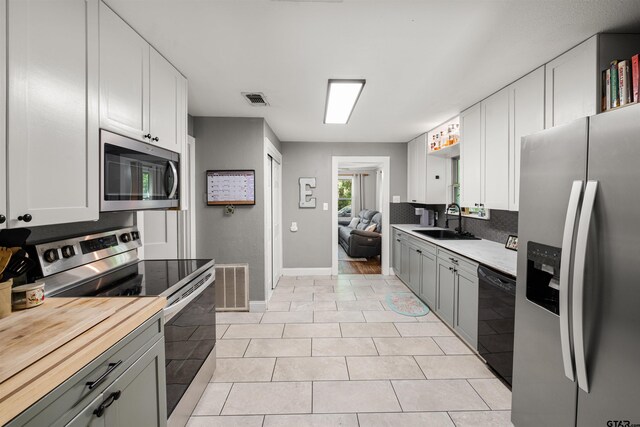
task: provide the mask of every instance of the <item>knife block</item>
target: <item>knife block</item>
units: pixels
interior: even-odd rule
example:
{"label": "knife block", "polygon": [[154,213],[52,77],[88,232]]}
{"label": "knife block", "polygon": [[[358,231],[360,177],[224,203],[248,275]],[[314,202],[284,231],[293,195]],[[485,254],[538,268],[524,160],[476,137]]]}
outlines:
{"label": "knife block", "polygon": [[0,283],[0,318],[8,317],[11,313],[11,307],[12,289],[13,279]]}

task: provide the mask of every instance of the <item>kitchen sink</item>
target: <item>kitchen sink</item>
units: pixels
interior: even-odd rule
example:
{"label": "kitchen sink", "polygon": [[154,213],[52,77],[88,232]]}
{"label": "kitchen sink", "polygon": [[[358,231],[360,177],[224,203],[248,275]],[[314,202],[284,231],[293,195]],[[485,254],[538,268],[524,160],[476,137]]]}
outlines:
{"label": "kitchen sink", "polygon": [[444,240],[481,240],[470,233],[459,234],[451,230],[413,230],[413,232],[421,234],[435,239]]}

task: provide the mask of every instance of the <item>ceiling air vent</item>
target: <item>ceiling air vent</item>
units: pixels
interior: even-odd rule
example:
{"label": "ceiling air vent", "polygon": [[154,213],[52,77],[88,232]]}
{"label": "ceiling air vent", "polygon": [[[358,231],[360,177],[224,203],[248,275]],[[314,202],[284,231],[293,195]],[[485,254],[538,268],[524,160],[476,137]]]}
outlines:
{"label": "ceiling air vent", "polygon": [[267,106],[269,105],[263,93],[257,92],[243,92],[242,94],[249,103],[250,105],[255,106]]}

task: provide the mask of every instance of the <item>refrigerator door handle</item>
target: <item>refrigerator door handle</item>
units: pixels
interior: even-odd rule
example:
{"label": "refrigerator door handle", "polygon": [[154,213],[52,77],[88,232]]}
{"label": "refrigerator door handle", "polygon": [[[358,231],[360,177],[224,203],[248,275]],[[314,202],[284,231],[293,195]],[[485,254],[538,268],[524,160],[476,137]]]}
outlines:
{"label": "refrigerator door handle", "polygon": [[573,361],[573,357],[570,340],[569,307],[569,285],[571,258],[571,251],[573,243],[575,225],[580,199],[582,195],[583,181],[577,180],[573,182],[568,205],[564,228],[562,244],[562,253],[560,269],[559,290],[559,308],[560,328],[561,346],[563,363],[565,375],[570,381],[575,381]]}
{"label": "refrigerator door handle", "polygon": [[584,339],[584,277],[586,262],[588,240],[598,183],[597,181],[588,181],[586,185],[585,194],[582,207],[576,240],[576,247],[573,280],[573,293],[572,298],[573,306],[572,315],[574,346],[576,367],[576,373],[579,387],[585,392],[589,393],[589,387],[586,366],[586,361]]}

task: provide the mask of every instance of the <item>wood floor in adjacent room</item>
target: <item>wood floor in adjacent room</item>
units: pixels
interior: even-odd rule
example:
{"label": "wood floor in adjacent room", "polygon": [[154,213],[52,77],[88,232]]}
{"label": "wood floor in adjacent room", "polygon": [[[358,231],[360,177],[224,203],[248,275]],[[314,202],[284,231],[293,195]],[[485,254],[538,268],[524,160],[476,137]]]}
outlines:
{"label": "wood floor in adjacent room", "polygon": [[346,260],[349,258],[343,248],[338,244],[339,257],[338,255],[338,266],[339,274],[382,274],[380,256],[375,257],[364,261],[354,261]]}

